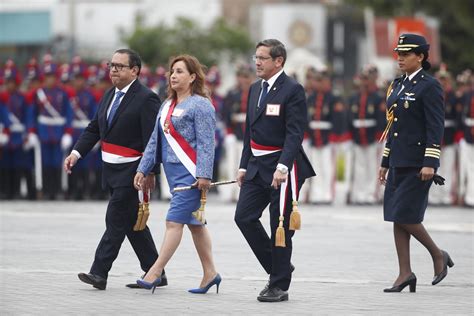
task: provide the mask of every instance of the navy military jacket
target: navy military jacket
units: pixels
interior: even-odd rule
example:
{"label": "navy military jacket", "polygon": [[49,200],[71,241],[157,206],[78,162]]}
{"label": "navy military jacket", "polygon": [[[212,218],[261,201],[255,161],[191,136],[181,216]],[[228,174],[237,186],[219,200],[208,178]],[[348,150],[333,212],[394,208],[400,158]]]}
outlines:
{"label": "navy military jacket", "polygon": [[422,70],[410,81],[403,76],[394,80],[387,92],[387,111],[388,127],[391,123],[382,159],[382,167],[428,167],[437,168],[440,164],[440,147],[443,136],[444,126],[444,109],[443,92],[439,82]]}
{"label": "navy military jacket", "polygon": [[442,145],[451,145],[455,143],[455,135],[458,128],[458,120],[457,118],[458,114],[456,111],[457,98],[453,90],[445,91],[444,90],[445,108],[445,116],[444,131],[444,135]]}
{"label": "navy military jacket", "polygon": [[343,124],[340,122],[336,122],[334,110],[335,103],[339,100],[330,92],[321,92],[319,91],[312,94],[307,98],[308,110],[308,126],[307,130],[310,136],[311,144],[315,147],[321,147],[329,144],[331,140],[331,136],[333,135],[335,126]]}
{"label": "navy military jacket", "polygon": [[243,91],[239,89],[235,89],[230,91],[224,100],[223,105],[223,118],[226,124],[227,131],[234,134],[240,141],[244,139],[246,111],[248,98],[248,91]]}
{"label": "navy military jacket", "polygon": [[467,143],[474,144],[474,92],[471,88],[471,90],[467,92],[461,97],[460,102],[462,106],[461,121],[462,134]]}
{"label": "navy military jacket", "polygon": [[384,103],[383,97],[376,91],[368,91],[370,92],[363,91],[354,95],[349,99],[350,109],[350,129],[354,142],[359,145],[366,145],[374,143],[378,140],[377,136],[378,126],[382,114],[379,107]]}

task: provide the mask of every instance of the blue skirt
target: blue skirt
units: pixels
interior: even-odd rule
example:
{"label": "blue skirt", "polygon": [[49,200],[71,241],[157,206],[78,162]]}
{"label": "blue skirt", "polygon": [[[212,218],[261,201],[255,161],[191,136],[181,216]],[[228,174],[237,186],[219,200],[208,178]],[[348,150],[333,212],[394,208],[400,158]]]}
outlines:
{"label": "blue skirt", "polygon": [[[192,185],[196,180],[188,171],[184,165],[180,163],[174,163],[166,162],[166,148],[162,149],[163,166],[169,186],[172,197],[170,203],[170,207],[167,214],[166,220],[168,221],[185,224],[200,225],[204,225],[191,214],[200,208],[200,191],[196,189],[178,192],[171,192],[175,187],[188,186]],[[167,141],[166,140],[163,136],[163,141]]]}
{"label": "blue skirt", "polygon": [[432,180],[426,181],[422,181],[419,176],[420,167],[408,167],[406,168],[390,168],[388,175],[384,193],[384,220],[397,223],[406,224],[417,224],[422,222],[424,218],[424,214],[427,207],[429,190],[432,184]]}

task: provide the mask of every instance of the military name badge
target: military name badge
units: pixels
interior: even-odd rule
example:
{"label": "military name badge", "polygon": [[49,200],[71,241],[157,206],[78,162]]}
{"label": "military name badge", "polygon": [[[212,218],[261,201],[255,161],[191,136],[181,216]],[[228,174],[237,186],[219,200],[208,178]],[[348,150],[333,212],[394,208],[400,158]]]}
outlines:
{"label": "military name badge", "polygon": [[183,114],[184,110],[182,109],[174,109],[173,114],[172,112],[172,116],[179,117]]}
{"label": "military name badge", "polygon": [[279,116],[280,114],[280,104],[267,104],[266,111],[266,115],[269,116]]}

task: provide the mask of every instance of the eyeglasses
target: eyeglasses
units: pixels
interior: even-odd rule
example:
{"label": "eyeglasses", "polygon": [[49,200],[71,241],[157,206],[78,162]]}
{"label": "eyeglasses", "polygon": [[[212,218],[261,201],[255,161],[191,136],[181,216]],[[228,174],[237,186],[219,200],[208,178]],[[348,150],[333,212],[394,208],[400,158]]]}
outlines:
{"label": "eyeglasses", "polygon": [[116,63],[114,63],[108,62],[107,65],[108,69],[111,70],[114,68],[118,71],[122,71],[122,70],[124,67],[133,68],[133,66],[120,64]]}
{"label": "eyeglasses", "polygon": [[260,56],[254,55],[253,54],[252,58],[254,62],[258,60],[258,61],[262,62],[267,60],[270,59],[274,59],[271,56],[267,57]]}

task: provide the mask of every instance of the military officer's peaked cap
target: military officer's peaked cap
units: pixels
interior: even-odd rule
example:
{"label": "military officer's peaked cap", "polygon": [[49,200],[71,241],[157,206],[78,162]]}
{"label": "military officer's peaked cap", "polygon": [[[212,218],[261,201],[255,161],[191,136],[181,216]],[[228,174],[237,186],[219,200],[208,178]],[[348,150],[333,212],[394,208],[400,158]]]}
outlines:
{"label": "military officer's peaked cap", "polygon": [[394,51],[405,52],[412,52],[419,53],[426,52],[428,51],[430,46],[426,41],[426,40],[423,36],[415,34],[403,34],[399,36],[399,37],[397,45],[394,49]]}

